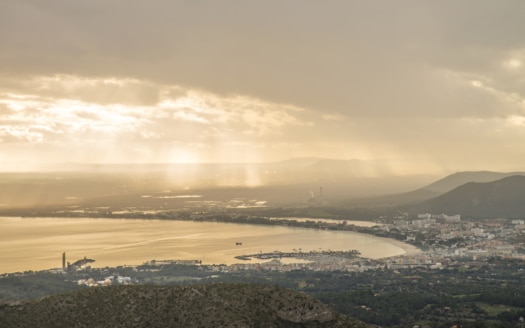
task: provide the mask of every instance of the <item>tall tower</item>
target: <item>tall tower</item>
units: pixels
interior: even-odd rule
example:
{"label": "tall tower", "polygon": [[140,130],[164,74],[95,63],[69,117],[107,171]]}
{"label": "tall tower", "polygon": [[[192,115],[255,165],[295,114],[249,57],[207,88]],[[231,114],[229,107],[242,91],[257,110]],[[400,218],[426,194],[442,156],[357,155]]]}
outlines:
{"label": "tall tower", "polygon": [[66,271],[66,254],[67,253],[63,252],[62,257],[62,270],[65,271]]}

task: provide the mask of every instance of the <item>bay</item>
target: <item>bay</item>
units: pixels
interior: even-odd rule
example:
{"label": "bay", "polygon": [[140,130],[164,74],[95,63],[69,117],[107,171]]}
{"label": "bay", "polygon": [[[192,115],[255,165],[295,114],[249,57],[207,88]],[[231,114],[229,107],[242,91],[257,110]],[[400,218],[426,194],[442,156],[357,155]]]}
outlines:
{"label": "bay", "polygon": [[393,240],[351,232],[318,230],[277,226],[253,225],[211,222],[201,222],[166,220],[118,219],[60,218],[24,218],[2,217],[0,221],[0,273],[61,268],[62,252],[66,253],[67,261],[72,262],[85,257],[95,260],[92,267],[100,267],[126,265],[137,265],[152,260],[200,260],[204,264],[228,264],[239,263],[235,256],[254,253],[280,251],[285,252],[300,251],[305,252],[323,250],[359,250],[363,257],[374,259],[400,255],[406,253],[406,246]]}

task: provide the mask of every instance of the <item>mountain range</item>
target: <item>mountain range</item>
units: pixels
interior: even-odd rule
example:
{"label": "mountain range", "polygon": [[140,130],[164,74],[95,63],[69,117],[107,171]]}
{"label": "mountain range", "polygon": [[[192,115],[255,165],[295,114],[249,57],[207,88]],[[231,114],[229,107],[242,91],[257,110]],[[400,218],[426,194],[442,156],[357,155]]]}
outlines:
{"label": "mountain range", "polygon": [[[154,164],[114,165],[74,164],[64,167],[62,171],[14,173],[0,173],[0,209],[4,212],[12,208],[24,209],[45,206],[105,207],[114,210],[128,207],[176,209],[184,205],[187,195],[196,196],[201,201],[216,201],[225,203],[235,199],[246,199],[265,202],[271,206],[319,206],[323,204],[331,204],[344,208],[403,210],[411,213],[422,212],[457,214],[472,217],[525,217],[525,206],[520,197],[523,192],[520,178],[525,172],[498,172],[484,171],[455,173],[430,183],[433,179],[427,176],[390,176],[387,169],[377,162],[354,160],[338,160],[315,158],[300,158],[280,162],[243,164]],[[378,213],[370,211],[372,216]]]}
{"label": "mountain range", "polygon": [[496,218],[500,217],[511,218],[521,218],[525,217],[525,175],[511,175],[495,181],[487,182],[468,182],[436,197],[408,207],[406,208],[412,212],[424,212],[435,213],[460,214],[465,217],[482,218]]}

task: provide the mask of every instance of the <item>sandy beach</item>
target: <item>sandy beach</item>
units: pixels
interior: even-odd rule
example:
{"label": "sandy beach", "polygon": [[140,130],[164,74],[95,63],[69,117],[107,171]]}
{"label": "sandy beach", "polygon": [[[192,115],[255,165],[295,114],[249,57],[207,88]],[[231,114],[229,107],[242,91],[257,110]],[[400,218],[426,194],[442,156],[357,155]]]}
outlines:
{"label": "sandy beach", "polygon": [[422,250],[415,246],[402,241],[391,238],[385,238],[389,240],[389,242],[398,247],[402,248],[405,252],[406,253],[401,256],[414,255],[422,252]]}

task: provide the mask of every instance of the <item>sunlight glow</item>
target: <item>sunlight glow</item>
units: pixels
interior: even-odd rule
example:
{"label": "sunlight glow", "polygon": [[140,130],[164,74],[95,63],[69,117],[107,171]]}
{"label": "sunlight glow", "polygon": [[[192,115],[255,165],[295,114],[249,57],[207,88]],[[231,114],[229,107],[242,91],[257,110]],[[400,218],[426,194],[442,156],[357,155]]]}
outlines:
{"label": "sunlight glow", "polygon": [[[438,170],[405,158],[402,154],[409,149],[416,149],[419,145],[410,138],[403,142],[403,134],[396,136],[401,146],[395,147],[374,135],[373,131],[388,131],[387,122],[380,119],[357,121],[341,113],[331,111],[315,112],[287,104],[267,102],[257,98],[239,95],[225,96],[174,85],[154,84],[148,81],[113,78],[84,78],[60,75],[26,80],[25,92],[0,91],[0,142],[4,153],[10,153],[15,163],[1,163],[5,166],[17,167],[20,161],[37,168],[38,164],[61,163],[71,161],[105,163],[199,163],[206,162],[251,163],[312,156],[382,162],[381,167],[362,173],[368,176]],[[524,106],[525,100],[518,95],[497,89],[482,76],[475,80],[470,76],[463,79],[468,84],[506,104]],[[262,179],[256,171],[248,170],[239,177],[225,177],[225,186],[241,178],[247,185],[258,186]],[[495,123],[500,131],[506,126],[525,126],[525,119],[518,115]],[[417,156],[442,156],[435,153],[420,152]],[[419,121],[401,123],[412,127],[421,125]],[[148,94],[147,101],[129,95]],[[479,123],[467,130],[482,128]],[[458,125],[456,131],[466,131]]]}
{"label": "sunlight glow", "polygon": [[175,147],[172,151],[170,156],[169,157],[168,162],[171,163],[183,164],[188,163],[199,163],[200,161],[196,155],[191,152],[184,149],[183,148]]}
{"label": "sunlight glow", "polygon": [[523,116],[513,115],[507,119],[507,121],[510,125],[517,126],[525,126],[525,117]]}
{"label": "sunlight glow", "polygon": [[521,60],[514,58],[505,62],[504,64],[506,68],[514,70],[517,69],[521,68],[523,64]]}
{"label": "sunlight glow", "polygon": [[475,87],[483,87],[483,85],[481,81],[477,80],[473,80],[472,82],[471,80],[471,85]]}

